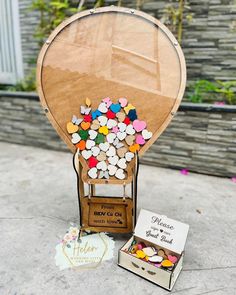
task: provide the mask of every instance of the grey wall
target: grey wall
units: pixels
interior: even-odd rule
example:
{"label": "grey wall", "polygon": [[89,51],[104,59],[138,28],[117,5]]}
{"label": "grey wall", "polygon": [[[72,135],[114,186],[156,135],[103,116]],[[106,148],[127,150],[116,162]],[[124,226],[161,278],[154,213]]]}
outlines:
{"label": "grey wall", "polygon": [[[193,13],[193,19],[191,23],[184,23],[183,40],[182,45],[186,59],[188,77],[188,81],[202,79],[209,79],[236,80],[236,30],[232,30],[233,23],[235,26],[236,12],[236,2],[232,0],[188,0],[191,8],[189,12]],[[149,13],[153,13],[157,18],[161,18],[163,8],[168,1],[144,1],[146,2],[143,6],[143,10]]]}
{"label": "grey wall", "polygon": [[[232,31],[233,22],[236,18],[236,4],[234,0],[188,0],[193,14],[193,21],[189,24],[184,23],[183,43],[183,47],[187,63],[188,73],[188,81],[196,80],[202,78],[209,79],[236,80],[236,31]],[[30,66],[29,60],[37,56],[38,52],[37,45],[33,37],[33,33],[38,20],[37,14],[26,10],[30,6],[31,0],[19,0],[21,19],[22,43],[25,73],[27,73]],[[155,1],[145,0],[142,9],[160,19],[163,14],[163,9],[169,1]],[[136,1],[132,0],[123,0],[123,6],[136,7]],[[117,3],[117,1],[107,0],[106,3],[108,5]],[[89,8],[95,1],[87,0]]]}
{"label": "grey wall", "polygon": [[[227,106],[195,105],[183,102],[176,116],[166,130],[141,160],[143,163],[165,167],[170,167],[178,169],[185,168],[196,172],[229,177],[236,175],[236,106]],[[49,123],[42,110],[36,95],[15,93],[15,94],[0,92],[0,141],[4,141],[8,142],[67,151],[67,148],[55,132],[53,128]]]}
{"label": "grey wall", "polygon": [[37,43],[33,35],[34,35],[36,27],[39,21],[38,13],[30,11],[29,12],[29,8],[32,2],[32,0],[18,0],[19,6],[20,23],[21,33],[21,41],[23,60],[24,74],[26,75],[30,73],[31,69],[31,68],[35,67],[32,61],[36,59],[39,51]]}

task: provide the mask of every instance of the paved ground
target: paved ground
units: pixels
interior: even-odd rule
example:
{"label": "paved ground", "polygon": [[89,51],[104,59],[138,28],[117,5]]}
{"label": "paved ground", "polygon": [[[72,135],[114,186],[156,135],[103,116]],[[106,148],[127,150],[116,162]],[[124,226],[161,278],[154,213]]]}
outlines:
{"label": "paved ground", "polygon": [[[133,295],[168,294],[168,292],[116,266],[118,249],[128,237],[122,236],[116,237],[116,249],[113,261],[104,262],[100,267],[94,270],[80,271],[69,270],[59,271],[54,262],[55,246],[59,239],[59,235],[63,235],[68,227],[70,221],[78,221],[76,186],[76,179],[71,164],[71,154],[2,143],[0,143],[0,227],[1,231],[0,246],[0,294],[60,294],[92,294]],[[139,208],[146,208],[190,224],[190,230],[186,247],[186,252],[184,268],[171,294],[192,295],[208,294],[217,295],[227,294],[231,295],[236,294],[236,237],[235,233],[236,215],[236,184],[227,179],[194,174],[183,176],[177,171],[151,167],[141,166],[139,178]],[[110,188],[104,186],[105,191]]]}

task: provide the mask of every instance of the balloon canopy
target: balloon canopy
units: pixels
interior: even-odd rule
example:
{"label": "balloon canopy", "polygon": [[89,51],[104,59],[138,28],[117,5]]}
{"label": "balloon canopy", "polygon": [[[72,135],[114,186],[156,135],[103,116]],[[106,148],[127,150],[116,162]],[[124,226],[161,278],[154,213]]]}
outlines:
{"label": "balloon canopy", "polygon": [[180,46],[175,38],[165,26],[153,17],[139,11],[112,6],[94,10],[81,12],[73,16],[58,26],[50,36],[44,45],[38,59],[38,70],[37,74],[39,95],[44,109],[51,123],[73,153],[76,149],[66,129],[66,123],[70,121],[73,114],[80,116],[80,108],[88,97],[94,108],[98,107],[104,97],[109,97],[115,102],[123,96],[136,108],[138,116],[147,123],[148,129],[154,136],[139,150],[140,156],[149,148],[165,129],[173,117],[178,108],[184,92],[186,80],[185,60]]}

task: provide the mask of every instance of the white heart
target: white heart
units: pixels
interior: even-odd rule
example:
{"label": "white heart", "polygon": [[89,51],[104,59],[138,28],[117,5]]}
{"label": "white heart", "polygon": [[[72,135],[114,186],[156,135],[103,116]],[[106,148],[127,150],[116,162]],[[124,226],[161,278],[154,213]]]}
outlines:
{"label": "white heart", "polygon": [[95,146],[95,142],[92,140],[87,140],[86,143],[86,148],[89,149],[90,149]]}
{"label": "white heart", "polygon": [[108,121],[107,117],[103,116],[99,116],[98,119],[99,122],[101,126],[105,126],[107,123],[107,119]]}
{"label": "white heart", "polygon": [[124,144],[120,142],[118,138],[116,138],[113,143],[114,147],[115,146],[118,150],[119,148],[124,146]]}
{"label": "white heart", "polygon": [[115,174],[115,177],[122,180],[123,178],[124,180],[125,176],[123,169],[118,169]]}
{"label": "white heart", "polygon": [[126,133],[130,135],[136,134],[135,133],[135,128],[134,130],[133,125],[129,124],[126,129]]}
{"label": "white heart", "polygon": [[98,156],[98,155],[100,152],[100,148],[96,146],[95,146],[91,148],[92,154],[94,157]]}
{"label": "white heart", "polygon": [[125,123],[118,123],[118,127],[121,132],[124,132],[126,130],[127,126]]}
{"label": "white heart", "polygon": [[98,110],[102,113],[106,113],[108,110],[107,106],[105,102],[103,102],[99,105]]}
{"label": "white heart", "polygon": [[115,147],[111,146],[110,147],[106,153],[106,154],[108,157],[112,157],[116,155],[116,151]]}
{"label": "white heart", "polygon": [[83,158],[87,160],[88,159],[92,156],[92,152],[91,151],[83,150],[81,154],[82,154]]}
{"label": "white heart", "polygon": [[119,132],[116,134],[118,139],[121,140],[125,139],[126,135],[127,135],[126,132]]}
{"label": "white heart", "polygon": [[124,144],[120,142],[118,144],[117,142],[116,148],[118,149],[124,146]]}
{"label": "white heart", "polygon": [[126,159],[125,158],[121,158],[118,162],[117,164],[118,166],[119,167],[123,169],[125,169],[127,167],[126,163]]}
{"label": "white heart", "polygon": [[113,127],[117,126],[117,121],[112,119],[110,119],[107,121],[107,125],[108,129],[112,129]]}
{"label": "white heart", "polygon": [[110,144],[113,143],[116,137],[116,134],[114,133],[109,133],[106,137],[108,143],[109,141]]}
{"label": "white heart", "polygon": [[91,140],[95,139],[98,133],[94,130],[89,130],[88,134],[89,132],[89,136]]}
{"label": "white heart", "polygon": [[132,152],[128,152],[125,154],[125,158],[127,162],[129,162],[134,158],[134,154]]}
{"label": "white heart", "polygon": [[116,155],[112,157],[110,157],[108,158],[108,162],[112,165],[116,165],[119,159],[120,158]]}
{"label": "white heart", "polygon": [[108,142],[104,142],[106,143],[100,143],[99,146],[100,149],[105,152],[109,149],[110,145]]}
{"label": "white heart", "polygon": [[146,129],[145,128],[142,132],[142,135],[145,140],[147,140],[151,138],[153,134],[151,133],[153,132],[150,132]]}
{"label": "white heart", "polygon": [[110,176],[114,176],[118,168],[116,166],[112,165],[108,165],[108,171]]}
{"label": "white heart", "polygon": [[97,178],[97,169],[98,168],[95,167],[91,168],[88,172],[89,177],[93,179]]}
{"label": "white heart", "polygon": [[100,161],[102,162],[98,162],[97,166],[96,164],[97,169],[104,171],[108,170],[107,169],[107,165],[105,161]]}
{"label": "white heart", "polygon": [[74,144],[78,143],[81,139],[81,138],[78,133],[73,133],[72,135],[72,139],[71,140],[73,144]]}

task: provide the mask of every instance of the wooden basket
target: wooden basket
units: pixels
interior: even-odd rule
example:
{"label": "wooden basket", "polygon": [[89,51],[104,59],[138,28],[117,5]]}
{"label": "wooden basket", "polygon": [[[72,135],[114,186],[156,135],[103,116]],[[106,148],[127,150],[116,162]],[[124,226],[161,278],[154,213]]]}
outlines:
{"label": "wooden basket", "polygon": [[[137,182],[139,162],[138,155],[136,155],[128,175],[126,179],[122,180],[112,179],[107,180],[95,179],[88,179],[86,171],[87,168],[84,164],[84,162],[77,152],[74,156],[73,161],[75,171],[77,175],[77,183],[78,199],[80,211],[80,221],[81,231],[87,230],[95,232],[127,233],[129,233],[133,231],[136,222],[137,206]],[[124,188],[124,192],[122,197],[96,196],[95,193],[95,186],[103,183],[122,185]],[[131,189],[130,196],[126,195],[125,186],[130,183],[131,185]],[[85,185],[89,185],[89,191],[88,195],[85,195]]]}

